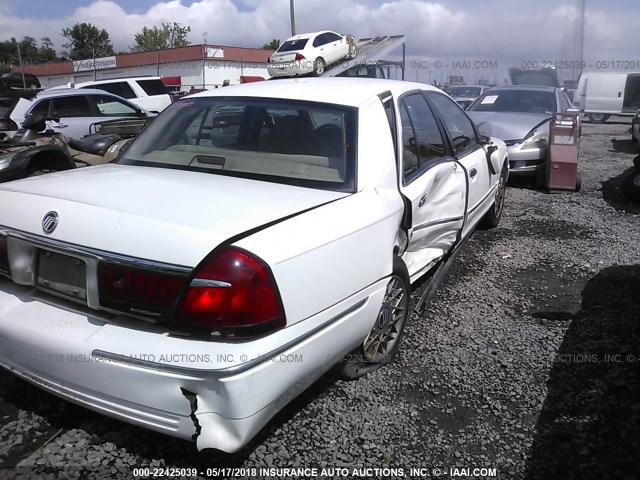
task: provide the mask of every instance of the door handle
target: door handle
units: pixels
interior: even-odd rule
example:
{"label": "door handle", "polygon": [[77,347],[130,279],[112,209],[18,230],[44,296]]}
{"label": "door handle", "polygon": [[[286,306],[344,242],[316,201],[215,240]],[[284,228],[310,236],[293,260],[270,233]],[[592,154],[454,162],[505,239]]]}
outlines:
{"label": "door handle", "polygon": [[472,168],[469,172],[470,177],[473,178],[477,175],[477,170],[476,168]]}
{"label": "door handle", "polygon": [[418,205],[418,207],[422,207],[426,202],[427,198],[427,194],[424,194],[420,199]]}
{"label": "door handle", "polygon": [[69,126],[66,124],[55,124],[54,127],[57,128],[65,128]]}
{"label": "door handle", "polygon": [[621,92],[618,93],[618,98],[622,97],[621,96]]}

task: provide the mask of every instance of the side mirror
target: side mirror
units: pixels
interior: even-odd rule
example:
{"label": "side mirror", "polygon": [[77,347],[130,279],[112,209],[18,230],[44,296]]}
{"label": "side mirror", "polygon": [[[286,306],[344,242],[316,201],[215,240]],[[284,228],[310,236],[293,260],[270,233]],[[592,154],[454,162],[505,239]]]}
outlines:
{"label": "side mirror", "polygon": [[491,139],[490,137],[486,135],[480,134],[479,136],[479,140],[480,144],[484,145],[488,145],[491,144]]}
{"label": "side mirror", "polygon": [[33,130],[39,132],[45,130],[46,126],[46,117],[40,114],[29,114],[22,123],[22,127],[26,129]]}

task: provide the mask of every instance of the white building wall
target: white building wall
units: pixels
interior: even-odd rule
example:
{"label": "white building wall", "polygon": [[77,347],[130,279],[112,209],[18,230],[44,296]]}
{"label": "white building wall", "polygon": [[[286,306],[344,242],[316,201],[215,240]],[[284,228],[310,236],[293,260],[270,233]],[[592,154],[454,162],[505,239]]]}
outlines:
{"label": "white building wall", "polygon": [[[229,80],[230,84],[240,84],[240,76],[259,76],[265,78],[269,78],[265,64],[259,63],[232,61],[219,61],[208,59],[203,62],[198,60],[156,64],[122,68],[99,70],[95,71],[96,80],[136,76],[155,76],[166,77],[181,76],[182,90],[188,91],[192,86],[199,89],[203,88],[203,71],[204,69],[205,88],[210,89],[223,84],[224,80]],[[72,74],[67,74],[43,77],[40,78],[43,87],[47,88],[68,84],[72,79],[77,83],[94,80],[94,71],[83,71]]]}

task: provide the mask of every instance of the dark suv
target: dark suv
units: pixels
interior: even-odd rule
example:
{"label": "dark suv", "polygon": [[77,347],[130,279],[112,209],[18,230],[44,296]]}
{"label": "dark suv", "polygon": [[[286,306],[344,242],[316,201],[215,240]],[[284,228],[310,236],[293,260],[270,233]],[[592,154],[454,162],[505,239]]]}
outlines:
{"label": "dark suv", "polygon": [[[10,72],[2,75],[2,79],[10,86],[14,88],[18,88],[37,89],[42,88],[39,79],[35,75],[26,73],[14,72]],[[23,76],[24,74],[24,83],[23,80]]]}

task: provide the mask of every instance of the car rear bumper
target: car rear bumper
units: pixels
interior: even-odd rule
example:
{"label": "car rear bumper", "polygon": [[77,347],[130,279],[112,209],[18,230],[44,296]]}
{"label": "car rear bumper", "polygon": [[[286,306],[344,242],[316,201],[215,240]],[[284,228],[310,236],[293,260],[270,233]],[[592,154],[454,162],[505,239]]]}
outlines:
{"label": "car rear bumper", "polygon": [[0,277],[0,365],[38,386],[63,398],[120,420],[184,439],[196,439],[198,449],[214,448],[229,452],[238,451],[286,404],[323,374],[365,337],[377,315],[385,291],[386,279],[381,280],[349,298],[312,317],[258,340],[226,346],[224,357],[220,359],[221,343],[170,336],[153,325],[141,324],[124,326],[120,317],[103,317],[34,289],[17,285]]}
{"label": "car rear bumper", "polygon": [[312,60],[301,60],[299,61],[278,64],[278,63],[269,64],[266,69],[271,77],[289,76],[304,75],[312,73],[314,69]]}

